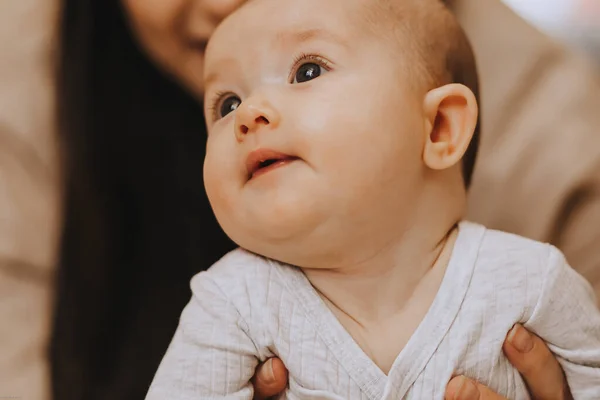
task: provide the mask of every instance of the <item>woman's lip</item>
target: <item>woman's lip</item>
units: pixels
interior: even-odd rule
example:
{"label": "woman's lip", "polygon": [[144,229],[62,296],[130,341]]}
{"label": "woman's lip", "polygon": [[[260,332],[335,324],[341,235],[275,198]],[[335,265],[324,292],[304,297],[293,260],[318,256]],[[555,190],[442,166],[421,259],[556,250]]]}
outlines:
{"label": "woman's lip", "polygon": [[192,40],[190,43],[191,47],[200,52],[203,54],[206,52],[206,48],[208,43],[208,39],[204,40]]}
{"label": "woman's lip", "polygon": [[[249,179],[270,171],[286,164],[299,158],[297,157],[269,149],[257,149],[249,154],[246,161],[246,166]],[[262,164],[267,161],[273,161],[267,166],[261,167]]]}

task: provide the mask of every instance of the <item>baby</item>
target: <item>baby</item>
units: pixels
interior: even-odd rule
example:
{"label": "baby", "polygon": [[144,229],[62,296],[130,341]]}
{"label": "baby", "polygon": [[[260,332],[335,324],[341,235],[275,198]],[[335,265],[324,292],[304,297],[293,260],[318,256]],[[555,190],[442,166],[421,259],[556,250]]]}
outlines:
{"label": "baby", "polygon": [[551,246],[463,221],[467,193],[476,151],[478,118],[476,69],[470,46],[453,16],[439,0],[251,0],[221,24],[209,43],[206,58],[206,114],[208,137],[204,173],[207,193],[218,221],[226,233],[241,247],[192,279],[193,298],[183,312],[179,326],[153,381],[147,399],[182,399],[253,398],[251,379],[259,362],[277,355],[289,369],[289,385],[283,397],[293,399],[441,399],[451,376],[464,373],[510,399],[528,399],[525,383],[503,355],[502,345],[507,332],[517,322],[546,339],[562,365],[575,398],[600,398],[600,318],[590,286],[567,265],[561,253]]}

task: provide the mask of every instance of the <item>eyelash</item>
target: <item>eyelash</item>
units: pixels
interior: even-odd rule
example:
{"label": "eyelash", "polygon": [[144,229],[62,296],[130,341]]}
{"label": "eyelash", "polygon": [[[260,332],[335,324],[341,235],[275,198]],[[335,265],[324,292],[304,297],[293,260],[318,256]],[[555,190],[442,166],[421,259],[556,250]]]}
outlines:
{"label": "eyelash", "polygon": [[288,77],[288,83],[293,83],[295,76],[294,76],[300,66],[307,62],[312,62],[320,66],[327,71],[332,70],[331,63],[319,55],[306,53],[302,53],[296,57],[290,68],[290,73]]}
{"label": "eyelash", "polygon": [[[300,55],[296,56],[290,68],[290,73],[288,77],[288,83],[293,83],[298,68],[306,62],[313,62],[328,71],[332,70],[331,63],[326,60],[322,57],[314,54],[302,53]],[[212,97],[208,110],[214,122],[221,119],[218,114],[221,100],[227,95],[235,95],[235,93],[228,91],[217,91]]]}
{"label": "eyelash", "polygon": [[221,100],[227,95],[234,95],[236,94],[229,91],[217,91],[212,97],[212,98],[209,104],[210,104],[208,111],[212,118],[212,121],[217,121],[217,120],[221,119],[217,114],[219,110]]}

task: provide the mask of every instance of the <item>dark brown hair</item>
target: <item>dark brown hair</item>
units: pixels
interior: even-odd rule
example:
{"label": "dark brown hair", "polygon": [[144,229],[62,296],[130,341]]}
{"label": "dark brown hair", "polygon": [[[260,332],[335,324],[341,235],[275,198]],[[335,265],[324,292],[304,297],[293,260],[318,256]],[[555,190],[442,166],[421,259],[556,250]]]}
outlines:
{"label": "dark brown hair", "polygon": [[181,311],[190,298],[189,281],[194,274],[208,267],[233,246],[216,223],[204,192],[202,170],[205,147],[205,128],[201,106],[154,67],[138,49],[129,31],[118,0],[64,0],[60,38],[62,48],[58,73],[59,91],[59,137],[62,148],[66,178],[64,214],[65,218],[58,276],[58,294],[50,349],[53,395],[56,400],[142,399],[176,328]]}

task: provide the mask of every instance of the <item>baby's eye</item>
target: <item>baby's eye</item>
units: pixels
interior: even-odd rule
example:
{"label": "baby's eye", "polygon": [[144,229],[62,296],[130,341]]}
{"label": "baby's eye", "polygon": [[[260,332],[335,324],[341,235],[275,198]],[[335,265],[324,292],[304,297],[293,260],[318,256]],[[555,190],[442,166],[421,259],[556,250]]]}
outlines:
{"label": "baby's eye", "polygon": [[314,79],[320,76],[323,72],[323,67],[315,62],[308,62],[299,66],[295,74],[294,78],[293,83],[301,83],[309,81]]}
{"label": "baby's eye", "polygon": [[222,100],[218,109],[218,113],[217,118],[223,118],[230,113],[236,110],[240,106],[241,102],[240,98],[234,95],[230,95]]}

